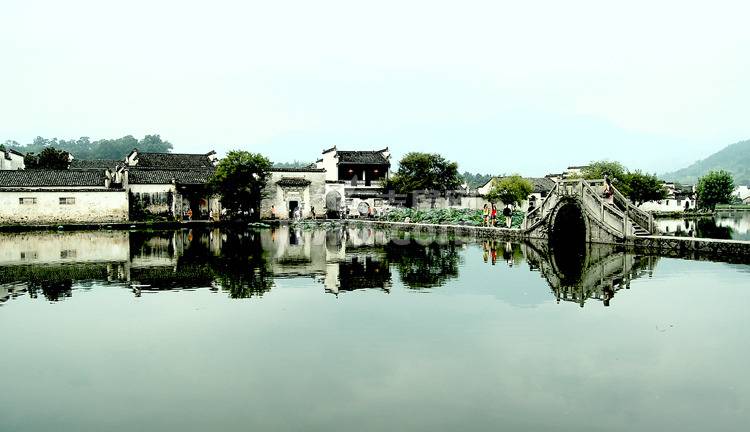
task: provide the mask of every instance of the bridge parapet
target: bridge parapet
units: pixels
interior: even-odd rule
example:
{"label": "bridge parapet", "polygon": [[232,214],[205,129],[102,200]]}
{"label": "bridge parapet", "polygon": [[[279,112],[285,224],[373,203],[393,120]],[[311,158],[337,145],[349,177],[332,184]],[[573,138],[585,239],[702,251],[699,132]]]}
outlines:
{"label": "bridge parapet", "polygon": [[587,240],[593,242],[621,242],[628,238],[635,237],[637,230],[642,227],[651,233],[654,226],[651,216],[636,207],[619,192],[615,188],[614,205],[607,202],[601,197],[604,190],[604,180],[567,179],[559,181],[539,206],[527,214],[523,227],[526,234],[531,237],[542,238],[549,238],[549,234],[555,223],[555,214],[563,205],[571,203],[577,205],[586,221],[587,231]]}

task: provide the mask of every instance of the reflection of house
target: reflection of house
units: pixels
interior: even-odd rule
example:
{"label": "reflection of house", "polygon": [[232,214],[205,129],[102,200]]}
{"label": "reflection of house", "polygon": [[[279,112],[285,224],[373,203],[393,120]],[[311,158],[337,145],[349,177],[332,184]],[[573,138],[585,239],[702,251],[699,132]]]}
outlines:
{"label": "reflection of house", "polygon": [[123,189],[112,183],[105,171],[99,170],[1,170],[0,175],[0,223],[11,224],[97,222],[115,222],[128,220],[128,201]]}
{"label": "reflection of house", "polygon": [[16,150],[3,148],[4,147],[0,146],[0,170],[15,170],[24,169],[24,155]]}
{"label": "reflection of house", "polygon": [[278,277],[314,276],[323,283],[327,292],[337,294],[341,291],[376,288],[388,291],[390,287],[391,272],[382,247],[389,242],[388,234],[368,228],[344,228],[337,230],[319,231],[307,231],[284,225],[272,231],[263,231],[261,238],[264,250],[268,251],[273,274]]}
{"label": "reflection of house", "polygon": [[117,172],[122,176],[123,186],[128,190],[132,206],[148,213],[179,218],[192,209],[193,219],[207,219],[211,210],[217,217],[220,211],[219,199],[207,190],[206,183],[213,173],[217,158],[215,152],[202,154],[154,153],[140,152],[136,148],[125,157],[123,166]]}
{"label": "reflection of house", "polygon": [[351,212],[366,216],[370,211],[382,205],[382,191],[383,181],[389,177],[390,165],[390,152],[388,148],[372,151],[341,151],[334,147],[323,151],[323,157],[316,162],[317,167],[325,170],[326,192],[326,207],[329,212],[338,212],[347,209]]}
{"label": "reflection of house", "polygon": [[317,216],[325,213],[324,195],[325,191],[325,170],[317,168],[272,168],[265,190],[266,197],[261,201],[261,217],[266,218],[275,217],[281,219],[289,219],[298,207],[301,212],[301,217],[311,217],[313,207]]}

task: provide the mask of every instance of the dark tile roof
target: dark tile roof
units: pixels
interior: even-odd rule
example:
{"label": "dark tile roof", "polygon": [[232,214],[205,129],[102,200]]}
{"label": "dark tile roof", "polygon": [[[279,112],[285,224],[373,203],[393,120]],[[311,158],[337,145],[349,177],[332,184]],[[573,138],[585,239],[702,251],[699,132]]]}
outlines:
{"label": "dark tile roof", "polygon": [[389,161],[385,157],[382,150],[377,151],[337,151],[339,163],[358,164],[378,164],[389,165]]}
{"label": "dark tile roof", "polygon": [[93,160],[75,159],[70,163],[69,169],[113,169],[119,164],[123,164],[125,163],[121,160],[99,159]]}
{"label": "dark tile roof", "polygon": [[284,177],[275,183],[280,186],[303,187],[311,184],[311,181],[303,178],[297,177]]}
{"label": "dark tile roof", "polygon": [[211,168],[215,167],[214,166],[208,156],[214,153],[202,154],[190,154],[168,153],[138,153],[137,162],[137,167],[144,168],[175,169],[180,169]]}
{"label": "dark tile roof", "polygon": [[104,187],[105,181],[104,170],[41,170],[0,170],[0,188],[27,187],[50,187],[54,186],[59,187],[69,186],[86,187]]}
{"label": "dark tile roof", "polygon": [[171,184],[174,180],[180,184],[205,184],[214,172],[214,169],[201,169],[179,170],[157,169],[150,169],[128,168],[128,182],[131,184]]}
{"label": "dark tile roof", "polygon": [[0,146],[0,151],[2,151],[6,160],[11,160],[11,154],[13,154],[17,156],[24,157],[24,154],[21,153],[11,148],[5,148],[2,146]]}

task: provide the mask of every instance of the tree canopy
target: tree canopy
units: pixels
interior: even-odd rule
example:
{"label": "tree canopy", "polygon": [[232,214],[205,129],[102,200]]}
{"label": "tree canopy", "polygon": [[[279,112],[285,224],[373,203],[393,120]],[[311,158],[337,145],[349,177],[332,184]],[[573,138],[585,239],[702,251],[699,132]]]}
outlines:
{"label": "tree canopy", "polygon": [[438,154],[412,152],[405,155],[399,163],[398,171],[392,175],[386,187],[400,193],[408,193],[419,190],[441,191],[456,190],[462,185],[462,179],[458,172],[458,166],[456,162],[449,161]]}
{"label": "tree canopy", "polygon": [[728,204],[732,202],[732,193],[734,189],[734,181],[732,176],[729,172],[723,170],[711,171],[707,174],[699,179],[696,187],[698,200],[698,207],[713,210],[717,204]]}
{"label": "tree canopy", "polygon": [[615,161],[602,160],[592,162],[586,167],[582,169],[582,174],[583,178],[588,180],[604,178],[605,173],[609,176],[614,186],[625,196],[637,206],[647,201],[666,199],[667,192],[662,183],[655,174],[644,173],[640,170],[630,171],[619,162]]}
{"label": "tree canopy", "polygon": [[213,175],[208,183],[214,192],[221,196],[222,206],[231,212],[237,213],[254,209],[257,217],[263,195],[263,190],[269,177],[272,166],[271,161],[261,154],[235,150],[228,153],[226,157],[220,160]]}
{"label": "tree canopy", "polygon": [[657,178],[655,174],[646,174],[638,171],[626,173],[620,186],[621,192],[631,200],[636,206],[648,201],[657,201],[667,198],[667,191],[664,187],[662,182]]}
{"label": "tree canopy", "polygon": [[30,153],[26,154],[24,158],[24,164],[26,169],[50,169],[63,170],[68,168],[69,162],[69,156],[68,152],[50,147],[46,147],[37,155]]}
{"label": "tree canopy", "polygon": [[526,200],[533,191],[534,188],[532,183],[515,173],[514,175],[494,181],[492,187],[486,196],[487,200],[493,203],[501,201],[505,204],[510,204],[517,205]]}
{"label": "tree canopy", "polygon": [[613,180],[623,181],[626,174],[627,174],[627,170],[620,162],[614,161],[603,160],[601,161],[596,161],[592,162],[586,167],[581,170],[583,178],[588,180],[593,179],[602,179],[606,173]]}
{"label": "tree canopy", "polygon": [[75,159],[123,159],[134,147],[143,152],[170,152],[173,148],[172,144],[164,140],[158,135],[146,135],[143,139],[139,140],[130,135],[115,139],[103,139],[92,141],[87,137],[68,140],[55,138],[49,139],[38,137],[34,139],[32,143],[24,144],[9,140],[5,141],[4,146],[18,151],[22,153],[41,153],[45,148],[52,147],[70,153]]}

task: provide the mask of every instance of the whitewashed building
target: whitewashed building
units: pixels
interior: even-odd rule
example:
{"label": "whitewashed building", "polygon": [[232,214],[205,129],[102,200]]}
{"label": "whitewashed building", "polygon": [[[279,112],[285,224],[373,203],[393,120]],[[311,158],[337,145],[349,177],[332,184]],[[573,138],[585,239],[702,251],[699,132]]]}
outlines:
{"label": "whitewashed building", "polygon": [[325,214],[325,198],[326,184],[325,177],[327,172],[323,169],[311,167],[307,168],[272,168],[264,192],[264,197],[261,202],[261,218],[289,219],[293,217],[295,210],[299,209],[301,218],[312,217],[314,208],[316,218]]}
{"label": "whitewashed building", "polygon": [[745,185],[741,185],[736,187],[732,194],[734,196],[741,200],[745,204],[750,204],[750,187]]}
{"label": "whitewashed building", "polygon": [[369,151],[353,151],[339,150],[335,147],[322,151],[322,158],[316,162],[317,168],[325,170],[325,201],[328,214],[333,215],[345,214],[363,216],[380,211],[384,206],[383,191],[383,183],[390,177],[391,157],[389,149]]}
{"label": "whitewashed building", "polygon": [[638,206],[642,210],[650,212],[683,212],[687,210],[694,210],[696,207],[696,195],[694,186],[679,186],[672,182],[664,182],[663,186],[667,192],[666,199],[645,202]]}
{"label": "whitewashed building", "polygon": [[24,155],[21,153],[15,150],[2,147],[0,150],[0,170],[17,170],[25,168],[24,161]]}
{"label": "whitewashed building", "polygon": [[104,170],[0,170],[0,224],[12,225],[21,224],[66,223],[94,222],[98,223],[111,222],[122,222],[128,220],[128,198],[125,190],[111,183]]}

